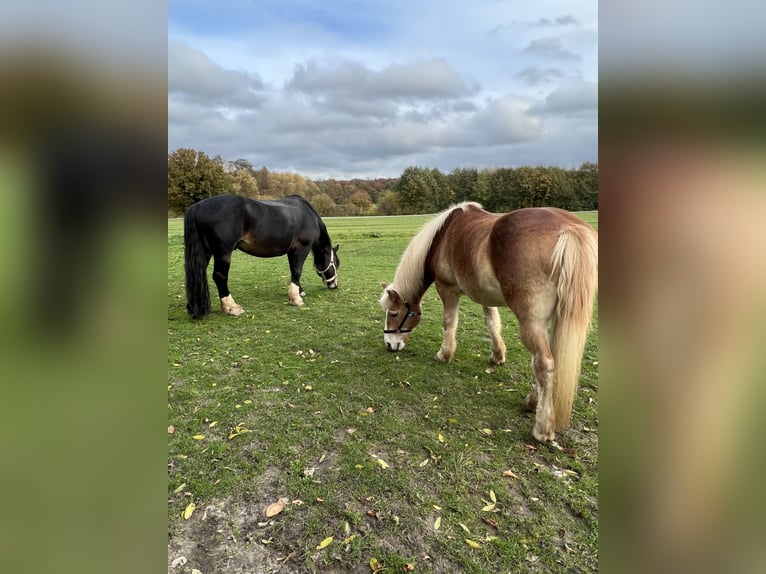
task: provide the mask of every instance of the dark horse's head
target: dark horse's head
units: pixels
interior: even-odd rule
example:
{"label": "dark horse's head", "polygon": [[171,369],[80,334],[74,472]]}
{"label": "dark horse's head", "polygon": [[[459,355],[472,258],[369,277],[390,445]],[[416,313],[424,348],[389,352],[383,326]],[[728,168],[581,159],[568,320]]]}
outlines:
{"label": "dark horse's head", "polygon": [[315,259],[315,268],[317,273],[325,283],[328,289],[333,289],[337,288],[337,272],[340,265],[340,261],[337,254],[340,245],[336,245],[334,248],[329,245],[316,254]]}

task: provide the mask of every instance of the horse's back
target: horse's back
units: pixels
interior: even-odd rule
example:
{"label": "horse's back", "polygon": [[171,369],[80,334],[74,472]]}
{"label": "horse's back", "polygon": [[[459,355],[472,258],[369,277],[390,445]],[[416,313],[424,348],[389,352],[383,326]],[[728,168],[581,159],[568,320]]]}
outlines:
{"label": "horse's back", "polygon": [[499,217],[493,226],[490,238],[491,243],[497,256],[502,258],[523,259],[530,263],[534,259],[539,259],[541,263],[549,264],[550,256],[562,230],[566,228],[576,228],[596,234],[589,225],[570,212],[557,208],[543,207],[541,208],[526,208],[513,211]]}
{"label": "horse's back", "polygon": [[499,217],[493,226],[489,242],[489,250],[495,274],[502,285],[508,303],[516,313],[520,305],[527,306],[541,294],[546,299],[553,299],[556,282],[552,276],[553,268],[552,256],[562,231],[569,229],[582,233],[595,235],[595,231],[583,221],[567,211],[561,209],[545,207],[546,208],[526,208],[510,212]]}

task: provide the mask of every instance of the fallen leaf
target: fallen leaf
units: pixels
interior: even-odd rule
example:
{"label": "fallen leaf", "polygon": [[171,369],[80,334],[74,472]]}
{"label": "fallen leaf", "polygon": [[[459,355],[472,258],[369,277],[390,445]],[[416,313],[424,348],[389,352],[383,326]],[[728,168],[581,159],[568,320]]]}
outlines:
{"label": "fallen leaf", "polygon": [[308,391],[312,391],[313,390],[313,386],[311,385],[305,385],[304,388],[304,390]]}
{"label": "fallen leaf", "polygon": [[367,413],[372,414],[375,412],[374,408],[372,407],[368,407],[366,410]]}
{"label": "fallen leaf", "polygon": [[315,501],[318,503],[322,503],[326,501],[324,499],[320,497],[316,497]]}
{"label": "fallen leaf", "polygon": [[473,548],[477,549],[481,548],[481,545],[478,543],[470,539],[467,539],[466,537],[465,541],[467,544]]}
{"label": "fallen leaf", "polygon": [[348,544],[352,541],[358,536],[357,534],[353,534],[344,539],[342,543],[344,546]]}
{"label": "fallen leaf", "polygon": [[192,569],[191,574],[203,574],[202,571],[201,571],[197,569]]}
{"label": "fallen leaf", "polygon": [[375,510],[371,509],[367,511],[367,515],[373,518],[377,518],[377,515]]}
{"label": "fallen leaf", "polygon": [[175,431],[175,427],[173,425],[169,425],[168,428],[168,432],[169,434],[173,434]]}
{"label": "fallen leaf", "polygon": [[195,503],[191,501],[184,510],[182,514],[182,518],[187,521],[192,515],[196,507]]}
{"label": "fallen leaf", "polygon": [[499,526],[497,522],[498,521],[492,520],[494,519],[484,517],[483,520],[484,522],[493,528],[497,529]]}
{"label": "fallen leaf", "polygon": [[433,526],[435,530],[438,530],[440,528],[441,524],[441,517],[439,516],[437,516]]}
{"label": "fallen leaf", "polygon": [[409,563],[407,563],[403,566],[403,570],[406,571],[414,571],[415,568],[413,564]]}
{"label": "fallen leaf", "polygon": [[438,435],[438,440],[440,443],[444,443],[445,441],[445,440],[442,434],[440,432]]}
{"label": "fallen leaf", "polygon": [[383,459],[379,458],[378,458],[374,461],[377,463],[384,469],[388,469],[389,468],[389,464],[386,463]]}
{"label": "fallen leaf", "polygon": [[424,467],[428,464],[429,460],[430,459],[425,459],[425,460],[420,463],[419,462],[419,467]]}
{"label": "fallen leaf", "polygon": [[179,566],[184,566],[187,562],[187,558],[184,556],[180,556],[176,558],[171,562],[171,568],[175,568]]}
{"label": "fallen leaf", "polygon": [[492,503],[485,505],[482,509],[482,511],[491,511],[495,509],[495,504],[493,503]]}
{"label": "fallen leaf", "polygon": [[206,436],[199,434],[195,435],[194,434],[191,438],[195,440],[204,440]]}
{"label": "fallen leaf", "polygon": [[480,430],[482,431],[481,432],[486,435],[492,435],[492,430],[488,428],[484,428]]}
{"label": "fallen leaf", "polygon": [[438,506],[440,505],[432,505],[435,510],[440,511],[442,510],[442,507]]}
{"label": "fallen leaf", "polygon": [[379,561],[374,557],[372,557],[369,562],[370,568],[371,568],[373,572],[377,572],[381,570],[383,568]]}
{"label": "fallen leaf", "polygon": [[175,494],[177,494],[183,491],[183,490],[186,486],[186,483],[183,483],[177,487],[173,492]]}
{"label": "fallen leaf", "polygon": [[507,470],[502,473],[504,475],[502,476],[510,477],[518,479],[521,478],[511,470]]}
{"label": "fallen leaf", "polygon": [[237,424],[234,429],[231,430],[228,436],[229,441],[230,440],[242,434],[252,432],[241,424]]}
{"label": "fallen leaf", "polygon": [[497,502],[496,496],[493,490],[490,490],[489,492],[490,498],[494,504],[495,503]]}
{"label": "fallen leaf", "polygon": [[265,517],[268,519],[273,517],[281,513],[284,509],[284,504],[281,499],[271,504],[265,509]]}
{"label": "fallen leaf", "polygon": [[525,448],[531,451],[536,451],[537,449],[538,448],[530,444],[525,444]]}
{"label": "fallen leaf", "polygon": [[466,532],[469,534],[472,534],[470,530],[469,530],[467,526],[466,526],[462,523],[458,523],[461,528]]}
{"label": "fallen leaf", "polygon": [[352,427],[351,428],[347,428],[346,431],[348,434],[352,434],[356,432],[357,429]]}
{"label": "fallen leaf", "polygon": [[321,550],[325,548],[330,545],[333,541],[333,537],[332,536],[325,538],[316,548],[316,550]]}

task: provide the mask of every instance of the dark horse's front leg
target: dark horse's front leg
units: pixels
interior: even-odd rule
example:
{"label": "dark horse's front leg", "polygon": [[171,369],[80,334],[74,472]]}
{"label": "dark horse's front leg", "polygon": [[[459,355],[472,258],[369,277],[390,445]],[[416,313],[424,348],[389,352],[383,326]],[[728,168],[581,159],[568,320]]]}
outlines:
{"label": "dark horse's front leg", "polygon": [[231,252],[223,254],[214,254],[214,263],[213,278],[218,290],[222,312],[229,315],[238,316],[243,314],[244,310],[240,305],[235,302],[228,289],[228,274],[231,262]]}
{"label": "dark horse's front leg", "polygon": [[304,303],[302,297],[306,295],[300,284],[300,280],[304,263],[310,250],[309,245],[287,253],[291,274],[291,282],[288,288],[288,303],[295,306],[303,306]]}

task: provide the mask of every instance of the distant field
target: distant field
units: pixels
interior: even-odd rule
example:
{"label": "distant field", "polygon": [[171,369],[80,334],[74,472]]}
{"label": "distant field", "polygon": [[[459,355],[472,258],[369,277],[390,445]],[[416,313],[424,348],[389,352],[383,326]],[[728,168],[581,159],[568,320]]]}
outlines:
{"label": "distant field", "polygon": [[[238,572],[371,572],[380,566],[387,572],[500,572],[595,572],[598,564],[598,309],[587,345],[571,429],[558,437],[561,450],[532,441],[533,416],[522,411],[520,402],[532,385],[529,355],[518,339],[515,320],[508,309],[501,309],[508,352],[506,365],[489,368],[489,343],[479,306],[466,299],[462,302],[456,359],[446,366],[433,359],[441,341],[441,304],[433,288],[425,296],[422,322],[401,354],[387,353],[383,343],[379,282],[391,279],[407,243],[429,216],[325,218],[333,243],[340,243],[339,290],[327,291],[313,270],[310,256],[303,279],[305,307],[287,306],[288,267],[286,258],[257,259],[238,252],[233,255],[229,288],[247,313],[239,318],[223,316],[215,304],[211,317],[195,323],[185,314],[182,220],[168,221],[168,424],[174,428],[168,436],[168,572]],[[266,519],[266,507],[282,499],[282,511]],[[598,212],[579,214],[597,228]],[[180,515],[192,502],[197,506],[187,520]]]}

